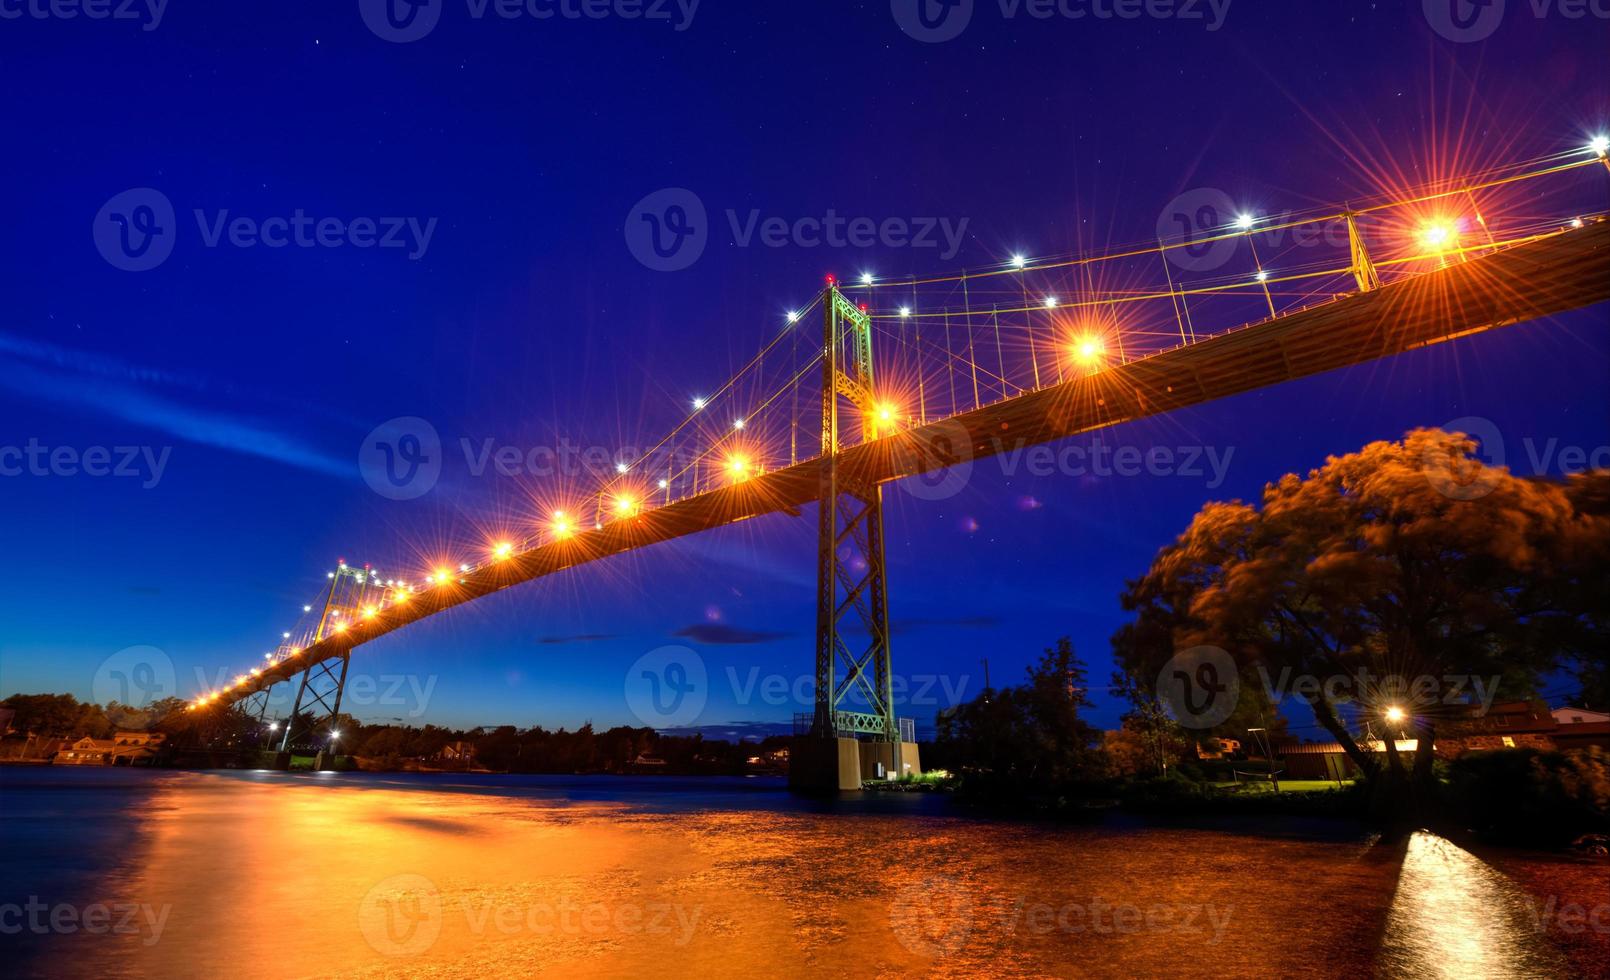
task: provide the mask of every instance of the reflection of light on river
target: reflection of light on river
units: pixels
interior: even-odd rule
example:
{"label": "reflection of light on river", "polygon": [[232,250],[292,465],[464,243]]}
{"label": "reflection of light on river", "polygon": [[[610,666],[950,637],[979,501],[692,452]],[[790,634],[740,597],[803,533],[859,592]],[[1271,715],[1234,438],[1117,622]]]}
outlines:
{"label": "reflection of light on river", "polygon": [[1524,895],[1508,878],[1465,850],[1434,834],[1418,832],[1409,841],[1387,921],[1381,973],[1392,976],[1468,978],[1473,977],[1547,977],[1568,975],[1563,964],[1548,950]]}

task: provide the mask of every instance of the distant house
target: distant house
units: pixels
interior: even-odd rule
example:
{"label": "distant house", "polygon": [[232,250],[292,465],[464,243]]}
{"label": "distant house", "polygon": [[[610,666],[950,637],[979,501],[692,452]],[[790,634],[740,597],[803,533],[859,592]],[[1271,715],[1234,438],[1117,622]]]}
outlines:
{"label": "distant house", "polygon": [[[1277,745],[1274,751],[1283,764],[1282,778],[1292,780],[1347,780],[1357,778],[1361,772],[1338,742]],[[1358,744],[1362,751],[1376,755],[1381,765],[1385,765],[1388,748],[1384,740],[1363,738]],[[1411,739],[1397,739],[1395,746],[1405,766],[1412,766],[1419,740]]]}
{"label": "distant house", "polygon": [[474,761],[475,751],[473,742],[459,740],[446,744],[439,752],[438,757],[441,761],[465,764]]}
{"label": "distant house", "polygon": [[1228,738],[1210,738],[1196,744],[1196,750],[1197,758],[1204,761],[1225,759],[1240,755],[1243,747],[1240,740]]}
{"label": "distant house", "polygon": [[1551,713],[1559,725],[1589,724],[1601,724],[1610,723],[1610,713],[1594,711],[1582,708],[1560,707]]}
{"label": "distant house", "polygon": [[629,765],[634,769],[647,770],[663,769],[667,764],[663,758],[646,754],[638,754]]}
{"label": "distant house", "polygon": [[[1454,719],[1438,719],[1434,753],[1441,759],[1455,759],[1467,752],[1519,748],[1553,751],[1596,746],[1610,750],[1610,714],[1565,707],[1551,712],[1542,701],[1496,703],[1485,714],[1472,705]],[[1276,746],[1276,754],[1286,762],[1286,779],[1348,779],[1357,776],[1357,768],[1337,743],[1330,742]],[[1410,765],[1419,740],[1401,738],[1396,745]],[[1360,741],[1360,748],[1385,754],[1384,741]]]}
{"label": "distant house", "polygon": [[110,756],[116,749],[116,743],[109,739],[95,739],[85,736],[67,745],[65,749],[56,752],[52,761],[56,765],[106,765]]}
{"label": "distant house", "polygon": [[1445,725],[1439,725],[1438,742],[1439,755],[1450,758],[1472,751],[1522,747],[1548,751],[1557,747],[1552,737],[1560,725],[1542,701],[1522,701],[1494,704],[1485,714],[1476,706],[1467,707],[1465,715]]}
{"label": "distant house", "polygon": [[66,744],[55,753],[52,762],[58,765],[147,765],[153,760],[165,738],[165,734],[140,731],[118,730],[111,739],[94,739],[87,736]]}

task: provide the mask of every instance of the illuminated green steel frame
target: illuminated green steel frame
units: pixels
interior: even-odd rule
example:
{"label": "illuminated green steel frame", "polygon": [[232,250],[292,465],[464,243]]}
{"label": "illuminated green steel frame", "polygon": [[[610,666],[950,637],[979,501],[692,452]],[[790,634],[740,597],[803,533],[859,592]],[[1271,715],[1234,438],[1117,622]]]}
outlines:
{"label": "illuminated green steel frame", "polygon": [[[332,730],[340,711],[350,660],[350,651],[310,666],[303,672],[291,711],[286,722],[278,751],[289,752],[310,742],[321,732],[327,733]],[[342,564],[333,574],[319,622],[314,633],[314,642],[321,640],[329,633],[331,616],[359,609],[363,601],[364,585],[368,578],[368,566],[361,571]]]}
{"label": "illuminated green steel frame", "polygon": [[[870,316],[843,296],[830,279],[824,297],[824,343],[822,411],[822,451],[819,492],[818,585],[815,700],[812,735],[823,738],[867,734],[895,744],[895,770],[899,772],[899,735],[893,706],[881,488],[876,482],[853,480],[839,468],[838,408],[841,396],[855,406],[861,417],[863,442],[875,438],[876,413]],[[852,691],[862,694],[869,711],[854,711],[843,708]],[[861,630],[844,629],[853,622],[865,631],[867,646],[858,653],[849,646],[850,637],[859,637]],[[849,357],[843,369],[840,365],[847,343]]]}

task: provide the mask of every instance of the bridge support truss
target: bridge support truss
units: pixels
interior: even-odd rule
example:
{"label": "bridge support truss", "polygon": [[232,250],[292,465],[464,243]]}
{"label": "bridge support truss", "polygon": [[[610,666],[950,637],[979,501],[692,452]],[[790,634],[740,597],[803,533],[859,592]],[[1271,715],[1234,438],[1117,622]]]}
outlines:
{"label": "bridge support truss", "polygon": [[[871,320],[865,309],[849,301],[830,280],[824,295],[824,353],[822,375],[822,447],[818,502],[817,615],[815,654],[815,700],[809,736],[798,740],[789,770],[794,787],[811,790],[859,789],[863,776],[875,773],[878,766],[896,775],[915,767],[915,746],[903,741],[894,711],[881,487],[875,480],[846,472],[839,466],[839,411],[841,398],[859,412],[863,442],[875,438],[879,413],[875,395]],[[858,695],[866,710],[849,709]],[[860,746],[858,736],[869,736],[870,745]]]}
{"label": "bridge support truss", "polygon": [[[285,720],[278,750],[284,763],[288,765],[290,753],[299,747],[315,748],[315,769],[322,767],[325,757],[336,753],[335,726],[340,713],[350,662],[350,652],[313,663],[302,672],[291,711]],[[331,632],[345,628],[346,624],[362,616],[383,593],[369,568],[355,569],[342,563],[332,575],[329,590],[312,640],[316,643]]]}

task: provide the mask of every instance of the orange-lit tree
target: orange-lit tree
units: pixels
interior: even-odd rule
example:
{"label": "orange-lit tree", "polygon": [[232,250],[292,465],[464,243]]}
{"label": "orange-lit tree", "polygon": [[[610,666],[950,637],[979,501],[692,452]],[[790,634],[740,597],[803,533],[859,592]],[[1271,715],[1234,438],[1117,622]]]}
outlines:
{"label": "orange-lit tree", "polygon": [[[1122,597],[1137,618],[1114,641],[1120,665],[1134,676],[1153,676],[1174,650],[1202,644],[1218,646],[1265,677],[1310,677],[1322,682],[1293,690],[1378,791],[1376,799],[1393,807],[1430,801],[1438,722],[1468,713],[1469,678],[1497,679],[1499,699],[1529,697],[1543,672],[1584,663],[1605,599],[1589,594],[1607,536],[1602,475],[1570,482],[1522,478],[1478,460],[1471,438],[1438,430],[1414,430],[1399,442],[1376,442],[1301,476],[1290,474],[1265,487],[1260,507],[1236,501],[1208,503]],[[1384,737],[1385,767],[1361,743],[1364,729],[1383,736],[1401,726],[1418,741],[1412,780],[1405,771],[1393,737]]]}

